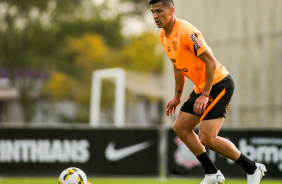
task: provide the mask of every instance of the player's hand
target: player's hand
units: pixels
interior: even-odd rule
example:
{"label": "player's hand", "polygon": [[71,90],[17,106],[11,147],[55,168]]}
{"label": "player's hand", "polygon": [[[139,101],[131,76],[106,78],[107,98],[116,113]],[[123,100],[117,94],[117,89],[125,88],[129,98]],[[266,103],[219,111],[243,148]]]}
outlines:
{"label": "player's hand", "polygon": [[176,113],[176,108],[179,104],[180,103],[180,99],[176,99],[175,96],[173,99],[168,102],[165,108],[166,115],[168,116],[172,115],[171,116]]}
{"label": "player's hand", "polygon": [[194,112],[198,115],[202,115],[204,112],[207,104],[209,100],[209,97],[203,96],[205,95],[200,95],[195,102],[194,107]]}

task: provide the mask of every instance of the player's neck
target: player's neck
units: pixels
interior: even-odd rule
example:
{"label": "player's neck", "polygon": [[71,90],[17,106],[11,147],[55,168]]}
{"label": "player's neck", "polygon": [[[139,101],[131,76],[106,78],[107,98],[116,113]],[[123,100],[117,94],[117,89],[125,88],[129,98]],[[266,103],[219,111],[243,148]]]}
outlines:
{"label": "player's neck", "polygon": [[167,27],[164,28],[165,33],[167,37],[172,33],[176,20],[176,18],[174,15],[172,19],[170,22]]}

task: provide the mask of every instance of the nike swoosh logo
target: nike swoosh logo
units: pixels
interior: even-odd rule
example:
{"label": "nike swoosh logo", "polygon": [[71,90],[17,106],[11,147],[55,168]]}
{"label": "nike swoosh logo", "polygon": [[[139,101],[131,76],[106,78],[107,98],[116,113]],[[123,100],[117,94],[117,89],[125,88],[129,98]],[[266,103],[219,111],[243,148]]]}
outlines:
{"label": "nike swoosh logo", "polygon": [[113,161],[117,161],[127,157],[136,153],[147,148],[152,144],[148,141],[141,143],[137,144],[122,148],[118,149],[115,149],[115,144],[112,140],[108,145],[105,151],[105,156],[108,160]]}

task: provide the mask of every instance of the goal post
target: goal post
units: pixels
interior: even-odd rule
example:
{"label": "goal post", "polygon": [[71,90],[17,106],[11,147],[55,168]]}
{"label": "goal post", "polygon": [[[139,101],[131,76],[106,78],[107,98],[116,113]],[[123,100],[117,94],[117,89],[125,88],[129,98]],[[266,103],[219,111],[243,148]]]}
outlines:
{"label": "goal post", "polygon": [[[125,102],[126,80],[126,71],[121,68],[114,68],[108,69],[95,70],[92,74],[91,94],[90,117],[90,126],[95,127],[99,127],[100,123],[100,112],[101,90],[102,90],[101,85],[103,79],[115,79],[114,81],[116,86],[115,90],[114,121],[114,126],[119,128],[124,127],[125,123]],[[159,167],[159,181],[166,181],[167,177],[166,168],[167,162],[166,151],[167,147],[166,142],[167,136],[166,134],[167,130],[166,126],[162,123],[159,130],[159,135],[160,143],[159,147],[158,154],[160,158]],[[154,89],[155,85],[151,86],[149,84],[149,91],[143,89],[143,94],[152,94],[156,96],[161,95],[161,91]],[[133,76],[127,73],[129,78],[136,83],[137,78],[131,77]],[[132,84],[131,88],[135,88],[136,86]],[[137,83],[140,85],[140,79]],[[142,89],[138,89],[138,91]],[[141,77],[144,78],[144,76]]]}
{"label": "goal post", "polygon": [[114,119],[114,124],[116,127],[120,127],[124,126],[125,122],[125,87],[126,73],[124,69],[120,68],[112,68],[110,69],[105,69],[95,70],[92,74],[91,94],[90,115],[90,125],[94,127],[98,127],[100,124],[100,112],[101,92],[102,88],[101,87],[102,80],[105,79],[113,78],[116,86],[115,90]]}

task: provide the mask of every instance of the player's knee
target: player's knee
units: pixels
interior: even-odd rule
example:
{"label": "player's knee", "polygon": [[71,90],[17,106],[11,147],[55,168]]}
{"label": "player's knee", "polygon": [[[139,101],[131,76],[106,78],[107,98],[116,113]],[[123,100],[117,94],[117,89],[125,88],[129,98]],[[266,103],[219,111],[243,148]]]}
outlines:
{"label": "player's knee", "polygon": [[190,130],[186,129],[179,125],[180,124],[175,123],[174,126],[174,130],[175,134],[179,137],[183,137],[188,135],[186,134],[189,134]]}
{"label": "player's knee", "polygon": [[174,131],[176,135],[180,137],[181,136],[185,133],[183,131],[180,127],[176,126],[176,125],[175,123],[174,127]]}
{"label": "player's knee", "polygon": [[205,136],[200,136],[199,139],[200,137],[201,144],[208,148],[212,148],[213,144],[213,140],[215,140],[211,137]]}

